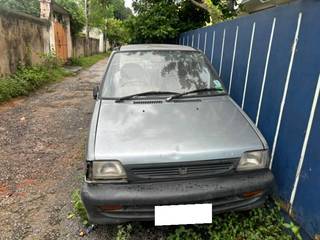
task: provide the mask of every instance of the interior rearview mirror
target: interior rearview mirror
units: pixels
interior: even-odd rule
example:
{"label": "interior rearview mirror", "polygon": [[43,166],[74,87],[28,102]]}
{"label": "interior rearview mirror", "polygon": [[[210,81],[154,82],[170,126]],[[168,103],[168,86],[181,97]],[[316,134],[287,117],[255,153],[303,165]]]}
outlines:
{"label": "interior rearview mirror", "polygon": [[93,98],[96,100],[98,97],[99,90],[99,86],[95,86],[93,89]]}

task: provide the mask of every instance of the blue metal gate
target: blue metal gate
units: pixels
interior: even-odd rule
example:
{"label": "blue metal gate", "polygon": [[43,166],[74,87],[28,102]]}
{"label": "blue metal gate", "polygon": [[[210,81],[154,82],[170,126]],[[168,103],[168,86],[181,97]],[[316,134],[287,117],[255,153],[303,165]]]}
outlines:
{"label": "blue metal gate", "polygon": [[180,35],[179,43],[201,49],[211,61],[219,73],[232,98],[239,104],[256,124],[266,138],[270,147],[272,161],[271,166],[277,182],[280,197],[289,204],[289,211],[312,237],[320,233],[320,100],[318,104],[320,85],[320,1],[301,1],[257,13],[196,30],[186,32]]}

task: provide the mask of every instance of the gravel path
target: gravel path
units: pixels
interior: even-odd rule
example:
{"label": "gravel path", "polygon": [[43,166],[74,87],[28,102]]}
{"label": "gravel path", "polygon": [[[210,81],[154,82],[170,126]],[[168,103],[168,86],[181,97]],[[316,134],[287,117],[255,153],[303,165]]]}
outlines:
{"label": "gravel path", "polygon": [[81,227],[77,219],[66,219],[72,208],[70,197],[72,190],[79,187],[84,166],[83,161],[86,138],[94,101],[92,99],[92,88],[100,81],[106,65],[106,60],[102,60],[87,70],[81,71],[77,76],[69,77],[63,81],[51,85],[38,91],[30,97],[19,98],[4,104],[0,105],[0,239],[76,239]]}
{"label": "gravel path", "polygon": [[[68,215],[72,212],[71,193],[74,189],[80,189],[84,168],[84,154],[88,128],[93,108],[92,89],[101,79],[106,65],[106,60],[102,60],[87,70],[81,71],[77,76],[69,77],[62,81],[51,85],[38,91],[29,97],[18,98],[0,105],[0,239],[26,239],[30,240],[65,239],[115,239],[118,232],[118,226],[97,226],[95,230],[88,235],[80,238],[79,234],[84,228],[77,216],[68,220]],[[130,240],[153,239],[163,239],[167,228],[155,228],[151,223],[133,223]]]}

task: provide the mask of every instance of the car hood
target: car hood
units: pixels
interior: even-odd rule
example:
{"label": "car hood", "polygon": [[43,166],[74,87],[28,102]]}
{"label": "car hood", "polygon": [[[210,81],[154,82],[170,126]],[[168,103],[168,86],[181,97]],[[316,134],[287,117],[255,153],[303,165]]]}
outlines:
{"label": "car hood", "polygon": [[164,102],[126,101],[118,103],[108,100],[101,100],[99,116],[97,121],[94,151],[96,160],[115,159],[120,161],[124,164],[131,164],[152,163],[206,160],[239,157],[244,151],[263,149],[263,145],[257,134],[248,121],[233,102],[228,96],[206,97],[202,101],[186,100],[179,102]]}

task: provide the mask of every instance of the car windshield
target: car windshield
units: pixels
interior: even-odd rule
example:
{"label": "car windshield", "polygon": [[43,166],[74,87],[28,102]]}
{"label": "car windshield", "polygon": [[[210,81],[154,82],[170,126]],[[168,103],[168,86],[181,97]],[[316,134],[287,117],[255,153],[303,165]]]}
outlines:
{"label": "car windshield", "polygon": [[159,92],[169,95],[164,92],[180,93],[207,88],[216,88],[218,91],[199,92],[190,95],[195,96],[213,95],[225,93],[224,89],[217,74],[208,64],[203,54],[196,51],[162,51],[139,51],[119,52],[114,54],[111,60],[106,76],[102,90],[102,98],[120,98],[126,96],[150,91]]}

